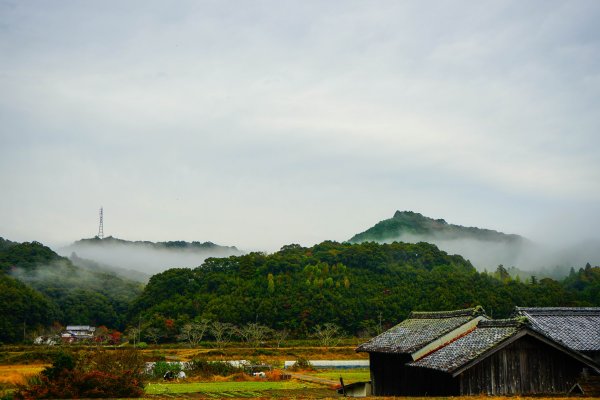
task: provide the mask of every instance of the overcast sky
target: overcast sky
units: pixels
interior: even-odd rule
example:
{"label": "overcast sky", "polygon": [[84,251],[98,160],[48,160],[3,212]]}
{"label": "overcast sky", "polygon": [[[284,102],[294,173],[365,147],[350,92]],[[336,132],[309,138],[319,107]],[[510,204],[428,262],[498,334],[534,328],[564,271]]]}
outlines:
{"label": "overcast sky", "polygon": [[188,240],[211,241],[244,249],[273,251],[290,242],[311,245],[326,239],[342,241],[403,209],[455,223],[488,228],[535,238],[600,239],[600,3],[596,1],[245,1],[1,1],[0,6],[0,236],[17,241],[37,240],[55,246],[97,234],[99,207],[105,207],[104,234],[132,240]]}

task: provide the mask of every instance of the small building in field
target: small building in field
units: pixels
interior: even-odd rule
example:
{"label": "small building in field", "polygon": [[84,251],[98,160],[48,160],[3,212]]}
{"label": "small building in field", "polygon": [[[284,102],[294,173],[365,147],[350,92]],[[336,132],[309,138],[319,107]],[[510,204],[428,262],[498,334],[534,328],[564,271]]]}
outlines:
{"label": "small building in field", "polygon": [[549,394],[566,393],[581,380],[582,372],[595,375],[600,374],[600,366],[590,358],[545,334],[533,326],[524,318],[509,320],[489,320],[480,308],[446,312],[430,313],[412,313],[409,318],[381,335],[360,346],[357,350],[369,352],[373,395],[417,396],[498,395]]}
{"label": "small building in field", "polygon": [[536,330],[558,342],[591,358],[596,362],[600,364],[600,307],[538,307],[534,308],[516,307],[515,311],[515,315],[525,317],[530,323],[532,329]]}
{"label": "small building in field", "polygon": [[78,326],[72,325],[66,327],[65,330],[61,334],[61,340],[66,343],[71,343],[88,340],[92,340],[94,337],[95,327],[86,325],[84,326]]}

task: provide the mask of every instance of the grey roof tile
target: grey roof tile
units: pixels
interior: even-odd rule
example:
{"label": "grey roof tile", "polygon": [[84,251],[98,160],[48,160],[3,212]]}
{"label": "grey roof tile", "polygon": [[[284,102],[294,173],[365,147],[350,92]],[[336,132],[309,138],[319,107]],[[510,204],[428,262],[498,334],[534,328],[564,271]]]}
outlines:
{"label": "grey roof tile", "polygon": [[516,307],[516,314],[527,317],[533,329],[572,349],[579,351],[600,351],[600,307],[566,308],[536,308]]}
{"label": "grey roof tile", "polygon": [[484,310],[479,307],[460,310],[440,312],[412,312],[407,319],[382,334],[359,346],[356,350],[360,352],[407,353],[411,353],[423,347],[429,343],[479,316],[484,314]]}
{"label": "grey roof tile", "polygon": [[514,335],[521,327],[513,320],[496,320],[492,321],[480,321],[476,329],[450,343],[419,359],[407,365],[428,368],[447,372],[451,372],[473,360],[500,343]]}

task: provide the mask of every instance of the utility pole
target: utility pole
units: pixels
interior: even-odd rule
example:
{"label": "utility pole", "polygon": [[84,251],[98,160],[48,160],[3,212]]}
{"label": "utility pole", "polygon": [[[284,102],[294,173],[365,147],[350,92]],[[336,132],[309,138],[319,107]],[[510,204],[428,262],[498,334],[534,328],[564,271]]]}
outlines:
{"label": "utility pole", "polygon": [[98,235],[97,235],[99,239],[103,239],[104,238],[103,227],[103,209],[101,206],[99,213],[99,226]]}

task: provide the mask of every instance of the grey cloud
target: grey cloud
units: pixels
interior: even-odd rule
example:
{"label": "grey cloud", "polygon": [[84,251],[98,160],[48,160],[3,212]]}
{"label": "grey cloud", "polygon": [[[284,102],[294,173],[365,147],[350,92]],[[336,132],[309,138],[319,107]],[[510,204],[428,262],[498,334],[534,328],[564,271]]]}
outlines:
{"label": "grey cloud", "polygon": [[[487,4],[472,2],[245,2],[55,2],[49,5],[26,1],[0,4],[0,51],[6,55],[0,68],[0,140],[0,184],[7,194],[0,198],[1,235],[14,240],[39,240],[62,244],[94,233],[96,208],[104,204],[113,235],[130,239],[165,240],[209,240],[242,248],[274,250],[291,241],[309,244],[326,239],[343,240],[398,208],[411,209],[468,224],[528,234],[558,210],[571,209],[569,218],[598,220],[600,168],[598,156],[599,30],[600,7],[596,2],[518,1]],[[599,236],[585,227],[576,236]]]}

